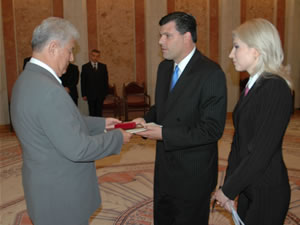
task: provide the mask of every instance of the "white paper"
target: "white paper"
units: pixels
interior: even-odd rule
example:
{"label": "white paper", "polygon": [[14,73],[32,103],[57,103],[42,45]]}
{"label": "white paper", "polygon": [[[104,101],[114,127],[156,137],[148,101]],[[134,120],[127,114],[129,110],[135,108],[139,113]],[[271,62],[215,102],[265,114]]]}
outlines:
{"label": "white paper", "polygon": [[238,214],[234,208],[233,207],[232,205],[231,207],[232,213],[232,217],[235,225],[245,225],[241,219],[240,218]]}
{"label": "white paper", "polygon": [[[144,127],[141,127],[137,126],[137,127],[133,129],[129,129],[125,131],[131,133],[136,133],[148,130]],[[148,123],[144,124],[146,125],[155,126],[163,127],[162,126],[152,122]]]}

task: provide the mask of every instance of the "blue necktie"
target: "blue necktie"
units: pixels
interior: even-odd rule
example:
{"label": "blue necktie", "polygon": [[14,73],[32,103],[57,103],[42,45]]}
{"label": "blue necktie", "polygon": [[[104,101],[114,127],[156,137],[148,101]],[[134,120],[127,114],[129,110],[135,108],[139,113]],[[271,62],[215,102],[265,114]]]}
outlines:
{"label": "blue necktie", "polygon": [[170,90],[172,90],[176,83],[178,79],[179,72],[179,68],[178,65],[176,65],[175,70],[174,70],[171,83]]}

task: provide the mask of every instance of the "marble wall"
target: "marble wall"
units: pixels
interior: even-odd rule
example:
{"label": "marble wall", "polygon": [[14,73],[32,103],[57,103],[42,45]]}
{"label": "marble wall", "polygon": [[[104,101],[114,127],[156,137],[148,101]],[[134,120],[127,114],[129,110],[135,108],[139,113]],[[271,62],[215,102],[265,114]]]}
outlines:
{"label": "marble wall", "polygon": [[[228,57],[232,45],[231,31],[242,22],[253,17],[264,17],[276,25],[281,35],[284,46],[286,57],[285,62],[291,65],[295,89],[295,107],[300,108],[300,68],[298,63],[300,48],[299,44],[300,28],[299,24],[300,18],[300,1],[296,0],[150,0],[121,0],[116,1],[94,0],[1,0],[3,10],[0,19],[1,38],[4,48],[0,49],[1,59],[0,108],[0,124],[8,124],[8,105],[7,101],[10,97],[13,84],[22,69],[24,58],[31,54],[30,40],[33,29],[41,20],[49,16],[61,16],[69,20],[79,29],[81,36],[75,54],[75,63],[80,67],[89,60],[88,55],[91,48],[99,48],[101,52],[101,60],[108,65],[110,83],[116,83],[118,90],[118,94],[122,97],[122,83],[135,80],[141,83],[146,82],[148,91],[153,100],[156,80],[156,74],[157,66],[162,59],[158,43],[159,37],[159,29],[158,22],[161,17],[174,10],[184,10],[194,15],[198,23],[198,40],[197,47],[207,56],[220,63],[227,76],[228,96],[228,112],[232,111],[239,97],[239,84],[240,74],[235,71]],[[83,113],[87,114],[87,104],[80,100],[79,107]],[[80,93],[80,83],[78,87]]]}
{"label": "marble wall", "polygon": [[97,46],[101,52],[100,57],[100,61],[104,62],[107,66],[109,74],[109,83],[116,83],[118,95],[122,95],[122,85],[124,83],[136,80],[135,71],[135,5],[134,0],[108,1],[104,0],[97,0],[97,29],[98,41]]}
{"label": "marble wall", "polygon": [[[13,0],[14,8],[14,14],[15,34],[15,39],[17,56],[16,60],[17,64],[17,75],[22,71],[24,58],[31,56],[31,43],[32,33],[35,27],[44,19],[52,15],[53,8],[52,0],[38,0],[40,1],[32,0]],[[30,5],[34,6],[36,7],[27,7]]]}
{"label": "marble wall", "polygon": [[209,55],[209,6],[209,0],[200,0],[196,1],[184,0],[176,0],[175,3],[175,10],[178,11],[183,11],[188,12],[194,16],[197,22],[197,36],[198,38],[197,43],[197,47],[203,54],[208,55]]}

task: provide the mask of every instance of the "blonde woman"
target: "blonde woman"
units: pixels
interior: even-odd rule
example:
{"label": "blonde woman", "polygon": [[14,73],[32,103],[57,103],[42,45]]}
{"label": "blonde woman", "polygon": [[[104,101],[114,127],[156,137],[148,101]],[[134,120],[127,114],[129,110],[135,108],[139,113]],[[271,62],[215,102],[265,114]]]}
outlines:
{"label": "blonde woman", "polygon": [[282,64],[284,56],[279,35],[274,25],[264,19],[252,19],[239,26],[233,33],[233,48],[229,56],[233,61],[236,71],[248,71],[250,78],[233,112],[233,119],[235,130],[224,183],[221,189],[216,192],[214,197],[220,205],[229,211],[234,204],[233,200],[238,196],[237,212],[246,225],[278,225],[283,224],[287,213],[290,199],[290,189],[287,171],[282,155],[282,141],[292,113],[292,104],[291,85],[286,68]]}

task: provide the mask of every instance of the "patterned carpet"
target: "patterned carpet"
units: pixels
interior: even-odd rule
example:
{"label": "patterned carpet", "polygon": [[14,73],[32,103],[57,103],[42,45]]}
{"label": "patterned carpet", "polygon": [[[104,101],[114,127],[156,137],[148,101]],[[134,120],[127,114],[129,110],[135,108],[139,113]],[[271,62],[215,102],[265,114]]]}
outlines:
{"label": "patterned carpet", "polygon": [[[121,154],[96,161],[97,171],[103,204],[94,214],[90,221],[90,225],[152,225],[153,205],[152,193],[153,187],[153,175],[155,151],[155,142],[150,140],[144,140],[135,135],[130,143],[124,146]],[[0,200],[0,225],[32,225],[27,213],[21,181],[21,171],[22,161],[21,150],[16,137],[14,133],[10,132],[8,127],[0,126],[0,177],[1,181],[0,186],[1,193]],[[300,224],[300,122],[300,111],[297,111],[293,116],[284,139],[284,156],[289,172],[292,194],[288,215],[286,219],[285,224],[293,225]],[[231,119],[227,119],[226,128],[223,136],[219,144],[219,182],[223,181],[230,146],[234,129],[232,125]],[[210,225],[233,225],[231,216],[218,206],[214,213],[210,214]]]}

